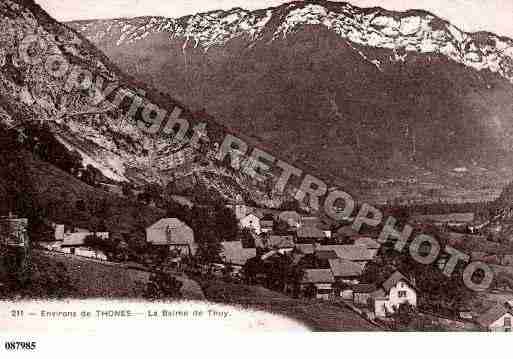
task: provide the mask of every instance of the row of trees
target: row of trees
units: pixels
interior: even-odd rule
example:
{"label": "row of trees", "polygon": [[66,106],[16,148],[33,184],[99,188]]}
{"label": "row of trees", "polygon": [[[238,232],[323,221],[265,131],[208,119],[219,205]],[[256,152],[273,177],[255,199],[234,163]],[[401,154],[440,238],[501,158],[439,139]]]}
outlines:
{"label": "row of trees", "polygon": [[70,150],[57,139],[47,123],[38,125],[29,122],[22,131],[9,130],[9,135],[12,139],[17,138],[20,147],[29,151],[35,156],[41,160],[50,163],[75,177],[92,186],[97,186],[99,182],[108,180],[101,171],[91,165],[83,166],[82,157],[76,150]]}
{"label": "row of trees", "polygon": [[294,264],[291,255],[283,254],[276,253],[276,254],[262,261],[260,254],[250,259],[246,263],[243,267],[243,274],[245,282],[250,285],[259,284],[264,284],[267,288],[278,291],[289,291],[293,296],[298,297],[300,289],[300,282],[304,274],[304,268],[300,265]]}
{"label": "row of trees", "polygon": [[167,215],[176,217],[183,221],[194,230],[195,240],[198,244],[198,251],[197,255],[200,262],[207,263],[218,261],[220,259],[221,245],[221,241],[232,241],[236,240],[239,232],[238,223],[233,211],[222,203],[210,205],[197,205],[190,209],[186,207],[182,207],[181,211],[177,212],[175,208],[169,210]]}
{"label": "row of trees", "polygon": [[23,132],[24,136],[20,139],[24,147],[28,149],[42,160],[50,163],[71,174],[74,174],[83,169],[81,155],[75,151],[70,151],[55,137],[47,123],[42,124],[42,125],[28,124]]}

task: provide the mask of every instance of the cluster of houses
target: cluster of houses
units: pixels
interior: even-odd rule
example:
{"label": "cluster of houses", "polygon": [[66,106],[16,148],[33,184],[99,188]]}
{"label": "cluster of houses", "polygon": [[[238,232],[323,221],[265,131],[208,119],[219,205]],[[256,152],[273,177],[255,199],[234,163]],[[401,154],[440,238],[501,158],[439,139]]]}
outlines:
{"label": "cluster of houses", "polygon": [[53,224],[54,233],[54,237],[52,241],[45,243],[41,243],[42,246],[49,250],[74,255],[100,260],[108,260],[106,253],[96,248],[92,248],[87,241],[87,238],[95,237],[101,240],[109,240],[109,232],[93,232],[86,229],[76,227],[71,230],[65,230],[65,226],[62,224]]}
{"label": "cluster of houses", "polygon": [[[248,259],[259,258],[263,264],[275,255],[285,255],[302,268],[302,276],[298,283],[300,292],[319,299],[344,301],[362,313],[372,318],[384,318],[395,311],[402,303],[417,307],[417,289],[413,280],[397,270],[381,283],[362,283],[361,278],[367,264],[375,259],[380,246],[375,240],[357,233],[349,226],[343,226],[337,229],[317,217],[301,215],[294,211],[260,213],[259,209],[243,208],[235,208],[240,227],[249,229],[255,240],[253,245],[248,246],[240,240],[221,242],[221,262],[212,264],[213,268],[225,273],[228,267],[232,276],[237,277],[242,276],[242,270]],[[193,231],[188,225],[176,218],[163,218],[146,228],[146,240],[150,245],[167,247],[178,257],[188,257],[196,255],[198,248]],[[93,232],[79,228],[65,231],[64,225],[54,224],[55,240],[46,244],[49,250],[101,260],[107,260],[106,254],[88,246],[87,238],[92,236],[101,240],[109,240],[109,232]],[[508,332],[512,330],[513,310],[513,301],[504,304],[500,304],[470,319],[483,330]],[[12,225],[16,218],[10,217],[3,220],[16,236],[24,226]],[[278,234],[275,230],[277,222],[288,224],[286,229],[281,228]]]}
{"label": "cluster of houses", "polygon": [[[352,301],[356,306],[370,307],[377,316],[385,316],[406,301],[415,307],[417,303],[415,287],[410,280],[400,273],[396,273],[383,283],[375,284],[361,284],[360,279],[367,264],[376,258],[380,244],[371,238],[360,235],[349,226],[343,226],[335,230],[333,224],[318,217],[302,215],[294,211],[271,211],[240,205],[233,208],[241,229],[248,229],[254,240],[254,244],[248,245],[241,240],[221,242],[220,262],[212,264],[215,273],[226,273],[228,268],[231,275],[237,278],[242,275],[242,270],[247,261],[258,257],[263,264],[275,255],[288,255],[293,264],[301,267],[303,275],[299,282],[300,293],[322,299],[338,299]],[[175,218],[164,218],[147,228],[146,233],[148,242],[157,246],[165,245],[182,256],[195,255],[197,250],[193,230],[184,223]],[[278,223],[282,228],[276,230]]]}

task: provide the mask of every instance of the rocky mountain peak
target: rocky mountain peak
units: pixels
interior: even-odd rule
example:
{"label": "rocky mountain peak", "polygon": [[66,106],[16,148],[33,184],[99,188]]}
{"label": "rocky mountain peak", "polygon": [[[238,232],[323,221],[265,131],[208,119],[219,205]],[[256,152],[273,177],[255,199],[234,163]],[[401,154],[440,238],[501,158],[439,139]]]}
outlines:
{"label": "rocky mountain peak", "polygon": [[[513,80],[513,40],[490,33],[466,33],[450,23],[428,12],[421,10],[411,10],[403,12],[389,11],[379,7],[369,8],[362,8],[346,3],[323,1],[295,1],[275,7],[251,11],[240,8],[207,12],[174,19],[170,18],[152,17],[77,22],[72,24],[94,42],[110,41],[114,37],[118,46],[139,41],[154,33],[166,33],[171,38],[183,38],[186,42],[184,47],[190,43],[207,51],[213,47],[223,47],[227,42],[241,37],[248,38],[255,42],[263,38],[270,41],[286,37],[304,26],[315,25],[324,27],[335,33],[341,38],[355,45],[392,50],[400,53],[440,54],[455,62],[480,70],[486,69],[499,74],[509,80]],[[381,59],[369,59],[373,63],[379,68]],[[404,56],[398,55],[395,61],[404,61]]]}
{"label": "rocky mountain peak", "polygon": [[[70,153],[81,162],[84,169],[92,166],[111,182],[131,182],[135,184],[156,183],[165,185],[180,177],[193,176],[207,187],[212,188],[226,198],[231,198],[244,193],[245,180],[229,173],[221,164],[212,162],[212,146],[222,139],[222,128],[206,113],[193,113],[186,107],[171,97],[138,82],[118,69],[111,61],[88,40],[71,28],[54,20],[32,0],[3,0],[0,4],[0,126],[7,131],[19,131],[19,142],[34,142],[33,152],[39,157],[40,138],[28,138],[27,131],[32,133],[49,132],[59,144],[51,143],[52,149],[58,148]],[[164,127],[170,116],[178,116],[189,125],[182,137],[189,139],[198,132],[198,141],[178,140],[173,131],[151,133],[143,129],[149,118],[155,119],[158,114],[165,114],[160,128]],[[203,131],[196,132],[195,126],[201,123],[206,125]],[[51,156],[66,158],[66,154],[53,151]],[[229,176],[232,186],[224,185],[222,178],[226,181]],[[252,193],[264,196],[260,191],[253,189]]]}

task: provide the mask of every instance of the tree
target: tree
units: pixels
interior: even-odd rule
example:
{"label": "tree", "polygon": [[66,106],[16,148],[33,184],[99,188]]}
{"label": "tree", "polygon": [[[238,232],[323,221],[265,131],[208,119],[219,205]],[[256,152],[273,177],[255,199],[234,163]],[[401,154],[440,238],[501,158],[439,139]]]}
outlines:
{"label": "tree", "polygon": [[287,234],[289,230],[289,226],[287,222],[281,219],[278,219],[278,220],[274,222],[273,229],[274,233],[277,234]]}
{"label": "tree", "polygon": [[162,200],[162,187],[155,183],[150,183],[145,186],[143,192],[138,195],[138,200],[147,204],[148,204],[152,201],[159,202]]}
{"label": "tree", "polygon": [[307,298],[315,298],[317,294],[317,290],[316,286],[312,283],[309,283],[306,287],[304,291],[304,296]]}
{"label": "tree", "polygon": [[287,284],[291,285],[292,291],[292,296],[296,298],[299,296],[300,292],[300,287],[301,281],[304,277],[304,269],[297,265],[289,265],[288,270],[287,268],[286,278]]}
{"label": "tree", "polygon": [[104,252],[108,257],[113,257],[116,255],[117,245],[115,242],[109,239],[103,239],[99,237],[94,234],[85,236],[84,243],[87,247]]}
{"label": "tree", "polygon": [[103,176],[103,175],[100,170],[89,164],[88,164],[85,170],[82,175],[82,181],[92,186],[97,186],[98,184],[101,180]]}
{"label": "tree", "polygon": [[238,223],[237,219],[234,212],[229,208],[221,204],[222,205],[216,205],[214,209],[215,224],[215,228],[221,239],[225,241],[232,241],[237,240],[237,235],[239,230]]}
{"label": "tree", "polygon": [[283,291],[289,279],[289,273],[291,272],[292,262],[290,257],[278,253],[269,258],[265,262],[264,271],[266,278],[267,287],[271,289],[276,290]]}
{"label": "tree", "polygon": [[86,205],[84,200],[80,199],[75,202],[75,207],[77,211],[86,211]]}
{"label": "tree", "polygon": [[162,272],[156,272],[151,275],[145,291],[143,295],[146,299],[155,300],[172,298],[177,299],[182,297],[181,290],[183,283],[172,276]]}
{"label": "tree", "polygon": [[47,124],[41,126],[27,125],[27,134],[28,140],[26,144],[32,151],[44,161],[50,162],[65,171],[71,174],[82,167],[82,157],[77,151],[70,151],[59,141],[56,138]]}
{"label": "tree", "polygon": [[389,315],[399,327],[407,327],[413,320],[417,314],[416,308],[409,303],[405,302],[400,304],[396,307],[394,312]]}
{"label": "tree", "polygon": [[228,264],[225,265],[223,269],[223,276],[225,280],[230,280],[231,278],[231,273],[232,273],[234,268],[233,267],[232,265],[228,263]]}
{"label": "tree", "polygon": [[333,289],[335,290],[335,294],[338,296],[339,296],[341,292],[351,287],[351,285],[342,281],[338,280],[333,284]]}
{"label": "tree", "polygon": [[123,182],[121,186],[122,186],[122,192],[124,196],[129,197],[133,197],[133,193],[134,194],[132,186],[128,183],[127,182]]}
{"label": "tree", "polygon": [[263,262],[260,256],[256,256],[247,260],[242,269],[243,278],[247,284],[251,285],[256,284],[257,280],[257,275],[265,272],[265,267]]}
{"label": "tree", "polygon": [[255,239],[250,229],[247,228],[243,228],[239,231],[237,240],[240,240],[242,244],[243,248],[255,248]]}
{"label": "tree", "polygon": [[210,229],[206,229],[202,234],[200,242],[198,246],[197,256],[200,261],[204,263],[210,263],[219,262],[220,260],[221,245],[214,231]]}
{"label": "tree", "polygon": [[360,279],[362,283],[382,283],[394,273],[396,269],[390,265],[380,265],[373,262],[369,262],[365,267],[364,271]]}

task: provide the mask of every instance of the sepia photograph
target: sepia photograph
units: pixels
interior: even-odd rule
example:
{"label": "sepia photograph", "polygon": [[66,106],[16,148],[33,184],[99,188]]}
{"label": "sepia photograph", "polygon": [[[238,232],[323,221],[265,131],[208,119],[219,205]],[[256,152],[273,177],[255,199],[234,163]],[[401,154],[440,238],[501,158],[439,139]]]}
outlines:
{"label": "sepia photograph", "polygon": [[346,1],[292,0],[0,0],[0,339],[0,353],[37,351],[44,342],[28,339],[44,333],[88,332],[103,336],[115,332],[163,333],[176,331],[301,332],[369,333],[376,339],[389,333],[465,333],[474,339],[513,330],[513,4],[512,0],[350,0]]}

